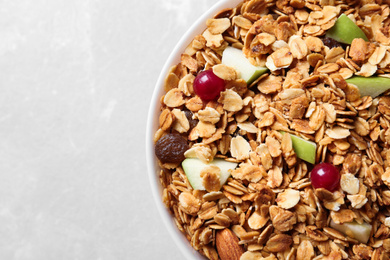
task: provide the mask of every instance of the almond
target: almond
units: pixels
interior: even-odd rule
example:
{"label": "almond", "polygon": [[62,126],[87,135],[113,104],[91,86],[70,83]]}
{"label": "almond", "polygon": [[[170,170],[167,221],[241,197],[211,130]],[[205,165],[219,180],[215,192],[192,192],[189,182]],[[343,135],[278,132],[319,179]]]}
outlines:
{"label": "almond", "polygon": [[239,240],[237,237],[231,230],[227,229],[223,229],[223,230],[217,232],[216,237],[216,245],[219,256],[221,260],[239,260],[241,256],[244,252],[243,248],[239,245]]}

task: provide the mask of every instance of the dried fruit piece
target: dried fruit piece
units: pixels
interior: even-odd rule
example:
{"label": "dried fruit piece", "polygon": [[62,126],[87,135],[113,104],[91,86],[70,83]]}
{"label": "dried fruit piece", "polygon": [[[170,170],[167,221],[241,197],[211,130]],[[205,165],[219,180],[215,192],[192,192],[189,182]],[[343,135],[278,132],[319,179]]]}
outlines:
{"label": "dried fruit piece", "polygon": [[339,47],[343,47],[341,43],[332,38],[326,37],[325,36],[322,40],[323,44],[331,49],[334,48]]}
{"label": "dried fruit piece", "polygon": [[294,151],[299,158],[312,164],[316,163],[315,162],[316,150],[317,146],[316,143],[312,142],[313,141],[306,140],[293,134],[288,134],[290,135]]}
{"label": "dried fruit piece", "polygon": [[342,224],[337,224],[332,220],[330,224],[331,227],[339,231],[352,238],[356,239],[360,242],[366,244],[368,241],[370,237],[372,226],[366,222],[358,223],[356,221],[344,223]]}
{"label": "dried fruit piece", "polygon": [[[205,168],[207,171],[207,167],[214,166],[218,167],[220,170],[220,174],[219,178],[221,186],[226,182],[230,175],[231,170],[235,169],[238,163],[229,162],[222,159],[215,159],[208,164],[204,163],[200,159],[196,158],[187,158],[182,162],[182,166],[185,173],[193,189],[198,190],[204,190],[206,189],[203,184],[202,172]],[[208,173],[203,172],[203,177],[205,177],[204,175]]]}
{"label": "dried fruit piece", "polygon": [[158,140],[155,145],[155,153],[158,159],[163,163],[178,163],[182,162],[185,158],[184,153],[190,148],[187,142],[180,134],[176,133],[170,133],[165,135]]}
{"label": "dried fruit piece", "polygon": [[311,172],[311,181],[312,185],[315,189],[322,188],[326,189],[332,192],[338,189],[340,184],[340,174],[337,168],[333,165],[329,163],[320,163],[315,166]]}
{"label": "dried fruit piece", "polygon": [[335,40],[342,43],[351,44],[354,38],[361,38],[365,40],[365,41],[369,41],[367,37],[361,29],[350,19],[345,14],[341,14],[343,15],[340,15],[333,27],[327,31],[326,36]]}
{"label": "dried fruit piece", "polygon": [[222,57],[222,63],[228,66],[235,68],[239,72],[239,76],[246,81],[248,85],[249,85],[268,70],[266,67],[256,66],[250,63],[250,62],[245,56],[242,51],[233,47],[227,47],[224,51]]}
{"label": "dried fruit piece", "polygon": [[218,77],[214,74],[212,70],[206,70],[201,72],[196,76],[196,77],[194,81],[193,86],[195,92],[202,100],[206,101],[215,100],[219,97],[221,92],[225,90],[225,84],[224,80]]}
{"label": "dried fruit piece", "polygon": [[193,113],[189,110],[184,110],[185,115],[189,123],[189,130],[191,130],[196,127],[196,126],[198,122],[199,121],[193,118]]}
{"label": "dried fruit piece", "polygon": [[347,78],[347,83],[352,84],[358,87],[360,92],[361,96],[370,96],[374,98],[378,96],[386,91],[390,89],[390,78],[380,77],[376,76],[366,77],[354,76],[348,79]]}

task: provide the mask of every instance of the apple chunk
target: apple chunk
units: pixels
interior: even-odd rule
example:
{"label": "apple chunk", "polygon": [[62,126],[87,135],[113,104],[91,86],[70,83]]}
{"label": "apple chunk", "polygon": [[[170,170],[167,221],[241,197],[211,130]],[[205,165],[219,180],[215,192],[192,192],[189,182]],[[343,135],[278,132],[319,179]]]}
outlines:
{"label": "apple chunk", "polygon": [[248,85],[249,85],[268,70],[266,67],[256,66],[250,63],[250,62],[245,56],[242,51],[233,47],[227,47],[224,51],[222,57],[222,63],[228,66],[235,68],[239,73],[240,77],[246,81]]}
{"label": "apple chunk", "polygon": [[193,189],[200,190],[206,190],[202,183],[201,172],[205,167],[213,165],[219,167],[221,173],[220,176],[220,182],[221,186],[226,182],[230,175],[231,170],[235,169],[237,167],[237,163],[229,162],[222,159],[215,159],[211,162],[207,164],[203,162],[197,158],[187,158],[182,162],[182,166],[185,173]]}
{"label": "apple chunk", "polygon": [[[311,141],[306,140],[291,133],[289,134],[291,139],[293,148],[295,153],[296,153],[297,157],[303,160],[312,164],[316,163],[315,162],[316,152],[316,143]],[[285,131],[280,133],[285,134]]]}
{"label": "apple chunk", "polygon": [[327,37],[331,38],[339,42],[347,44],[351,44],[354,38],[361,38],[365,40],[366,41],[368,41],[368,39],[364,32],[349,18],[345,14],[341,14],[343,15],[340,15],[333,27],[327,31],[326,36]]}
{"label": "apple chunk", "polygon": [[348,79],[347,78],[347,83],[357,86],[360,92],[361,96],[371,96],[373,99],[386,91],[390,89],[390,78],[380,77],[376,76],[366,77],[354,76]]}
{"label": "apple chunk", "polygon": [[337,224],[332,220],[330,224],[331,227],[339,231],[348,236],[357,240],[362,243],[367,243],[370,237],[372,227],[369,223],[364,222],[360,224],[355,221],[341,224]]}

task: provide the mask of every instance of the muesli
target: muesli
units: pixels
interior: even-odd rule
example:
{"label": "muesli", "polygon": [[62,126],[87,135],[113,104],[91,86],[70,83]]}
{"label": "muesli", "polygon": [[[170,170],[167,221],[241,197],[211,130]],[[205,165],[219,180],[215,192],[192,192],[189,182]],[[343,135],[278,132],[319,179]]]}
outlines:
{"label": "muesli", "polygon": [[155,134],[155,151],[161,167],[160,178],[163,189],[163,202],[171,212],[179,230],[183,232],[192,246],[208,259],[388,259],[390,254],[390,112],[390,10],[388,1],[376,0],[347,1],[343,0],[247,0],[233,8],[222,10],[207,21],[204,32],[194,38],[181,57],[181,62],[170,69],[165,81],[165,93],[161,100],[161,112],[159,116],[159,128]]}

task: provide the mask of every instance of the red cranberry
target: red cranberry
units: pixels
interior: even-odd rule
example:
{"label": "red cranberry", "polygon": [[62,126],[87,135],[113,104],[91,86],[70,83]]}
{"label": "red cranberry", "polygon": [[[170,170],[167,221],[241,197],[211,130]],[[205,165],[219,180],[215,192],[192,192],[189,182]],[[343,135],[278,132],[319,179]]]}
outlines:
{"label": "red cranberry", "polygon": [[339,187],[340,181],[340,174],[337,168],[333,165],[329,163],[320,163],[315,166],[311,172],[311,181],[312,185],[315,189],[320,188],[324,188],[332,192],[336,191]]}
{"label": "red cranberry", "polygon": [[224,80],[215,75],[212,70],[207,70],[200,72],[196,77],[194,81],[193,86],[195,92],[202,100],[207,101],[215,100],[219,98],[221,92],[225,90],[225,84]]}

